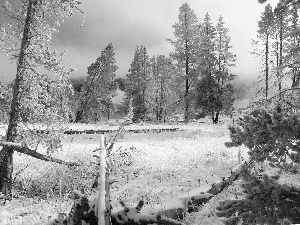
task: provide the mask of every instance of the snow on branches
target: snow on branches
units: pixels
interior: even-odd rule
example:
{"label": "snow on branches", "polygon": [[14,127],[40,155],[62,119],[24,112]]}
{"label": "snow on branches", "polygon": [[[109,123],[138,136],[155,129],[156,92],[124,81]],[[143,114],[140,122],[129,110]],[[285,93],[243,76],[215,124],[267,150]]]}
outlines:
{"label": "snow on branches", "polygon": [[[249,148],[250,163],[244,166],[244,170],[241,174],[243,181],[242,186],[246,195],[244,199],[236,200],[226,200],[221,202],[217,208],[219,211],[218,216],[227,218],[225,225],[248,224],[281,224],[300,223],[300,197],[300,189],[291,185],[283,184],[284,180],[284,173],[282,172],[288,164],[299,164],[300,158],[300,141],[299,143],[300,124],[299,115],[291,113],[280,113],[277,111],[269,112],[262,109],[257,109],[240,119],[237,125],[229,127],[231,142],[226,143],[227,147],[244,145]],[[266,171],[261,171],[254,168],[260,163],[268,164]],[[270,172],[272,167],[276,170],[276,174]]]}

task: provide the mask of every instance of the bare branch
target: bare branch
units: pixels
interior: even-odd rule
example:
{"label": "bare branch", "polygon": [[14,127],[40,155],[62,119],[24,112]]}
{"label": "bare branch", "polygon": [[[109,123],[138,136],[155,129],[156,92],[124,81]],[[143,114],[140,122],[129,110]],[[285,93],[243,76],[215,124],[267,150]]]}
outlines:
{"label": "bare branch", "polygon": [[[126,119],[125,120],[120,126],[118,129],[118,130],[114,136],[110,138],[109,143],[107,148],[108,154],[112,148],[116,140],[118,135],[123,131],[124,127],[127,123],[130,120]],[[101,150],[99,148],[94,150],[92,151],[94,152]]]}
{"label": "bare branch", "polygon": [[278,97],[282,94],[288,91],[300,90],[300,87],[294,87],[292,88],[291,88],[284,90],[281,91],[277,94],[269,99],[270,100],[274,98]]}

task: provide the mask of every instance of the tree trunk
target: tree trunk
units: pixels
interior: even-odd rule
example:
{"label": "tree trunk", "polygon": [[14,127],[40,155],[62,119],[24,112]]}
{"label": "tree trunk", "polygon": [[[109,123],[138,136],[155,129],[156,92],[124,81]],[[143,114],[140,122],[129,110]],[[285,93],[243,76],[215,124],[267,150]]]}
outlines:
{"label": "tree trunk", "polygon": [[219,121],[219,113],[221,112],[218,111],[215,116],[214,112],[212,112],[212,118],[213,124],[217,124]]}
{"label": "tree trunk", "polygon": [[268,94],[269,82],[269,67],[268,63],[269,57],[269,36],[267,33],[265,47],[266,48],[265,57],[265,83],[266,87],[265,96],[266,100],[268,98]]}
{"label": "tree trunk", "polygon": [[186,79],[186,91],[185,106],[185,113],[184,118],[186,123],[187,122],[189,117],[189,101],[188,96],[189,88],[189,84],[188,86],[189,81],[190,80]]}
{"label": "tree trunk", "polygon": [[82,121],[83,110],[79,110],[76,112],[76,116],[74,122],[74,123],[78,123],[81,119]]}
{"label": "tree trunk", "polygon": [[189,71],[189,65],[188,48],[188,43],[186,39],[185,44],[185,49],[186,53],[185,66],[186,77],[187,77],[185,81],[185,113],[184,118],[185,116],[185,122],[187,122],[189,117],[189,101],[188,97],[189,89],[189,81],[188,77]]}
{"label": "tree trunk", "polygon": [[[27,8],[27,13],[26,17],[21,45],[19,57],[17,67],[17,72],[15,82],[13,89],[13,99],[12,99],[10,115],[8,129],[6,139],[9,142],[15,142],[18,135],[18,124],[21,118],[20,114],[21,112],[21,108],[22,86],[24,82],[25,68],[26,60],[28,52],[27,53],[30,42],[31,34],[31,28],[33,20],[35,9],[35,0],[29,0]],[[0,153],[0,190],[4,195],[8,196],[11,191],[12,180],[13,166],[13,153],[14,151],[10,148],[4,146]]]}
{"label": "tree trunk", "polygon": [[107,119],[110,120],[110,105],[108,103],[107,110]]}
{"label": "tree trunk", "polygon": [[214,122],[216,125],[219,121],[219,112],[217,112],[215,117]]}
{"label": "tree trunk", "polygon": [[162,122],[163,117],[164,105],[163,106],[164,98],[164,87],[163,89],[164,84],[164,80],[162,77],[160,80],[160,96],[159,111],[159,122]]}
{"label": "tree trunk", "polygon": [[[281,67],[283,62],[283,18],[284,20],[283,15],[281,15],[280,19],[280,23],[279,40],[279,65],[277,65]],[[282,89],[282,79],[281,81],[282,75],[282,67],[279,75],[279,83],[278,87],[280,93],[281,91]],[[282,96],[281,92],[280,94],[279,97],[280,101],[282,97]]]}
{"label": "tree trunk", "polygon": [[214,112],[212,112],[211,117],[214,124]]}

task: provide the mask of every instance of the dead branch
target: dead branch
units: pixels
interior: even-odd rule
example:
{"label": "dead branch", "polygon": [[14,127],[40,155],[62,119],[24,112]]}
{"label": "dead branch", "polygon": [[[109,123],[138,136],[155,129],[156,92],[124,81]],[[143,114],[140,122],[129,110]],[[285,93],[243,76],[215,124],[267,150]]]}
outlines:
{"label": "dead branch", "polygon": [[64,165],[70,166],[74,166],[79,165],[78,163],[74,162],[68,162],[49,156],[39,153],[33,150],[26,146],[19,143],[17,143],[1,141],[0,144],[0,146],[2,146],[9,150],[17,151],[17,152],[25,154],[30,156],[41,160],[53,162]]}
{"label": "dead branch", "polygon": [[124,122],[120,125],[115,135],[111,138],[110,138],[108,146],[106,146],[107,154],[108,155],[109,155],[111,150],[113,147],[115,142],[116,142],[118,134],[119,136],[123,130],[125,125],[129,122],[129,119],[126,118]]}

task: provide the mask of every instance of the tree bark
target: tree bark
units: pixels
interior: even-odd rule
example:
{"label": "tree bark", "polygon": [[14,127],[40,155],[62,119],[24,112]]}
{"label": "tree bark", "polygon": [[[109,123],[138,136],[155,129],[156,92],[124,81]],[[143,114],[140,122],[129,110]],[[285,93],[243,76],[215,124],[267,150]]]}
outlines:
{"label": "tree bark", "polygon": [[[30,44],[31,32],[31,28],[35,11],[36,1],[34,0],[28,0],[27,12],[24,27],[19,57],[17,65],[17,71],[14,88],[13,89],[13,99],[12,99],[10,115],[7,134],[6,139],[9,142],[15,142],[18,135],[18,124],[21,118],[20,116],[21,108],[22,86],[24,82],[24,77],[26,68],[25,67],[28,52],[28,48]],[[8,195],[11,191],[12,180],[13,166],[13,155],[14,149],[5,145],[0,154],[0,190],[4,195]]]}

